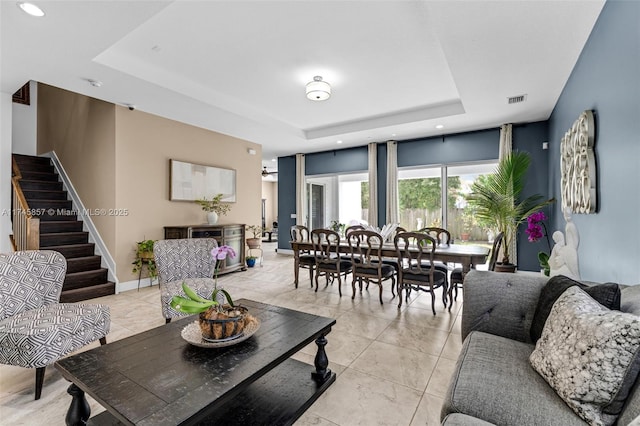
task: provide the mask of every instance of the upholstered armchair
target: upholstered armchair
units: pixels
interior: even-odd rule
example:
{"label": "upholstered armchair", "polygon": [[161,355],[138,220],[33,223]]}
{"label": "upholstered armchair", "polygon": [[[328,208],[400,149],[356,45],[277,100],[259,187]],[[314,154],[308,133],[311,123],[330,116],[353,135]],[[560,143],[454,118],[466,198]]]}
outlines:
{"label": "upholstered armchair", "polygon": [[166,323],[170,322],[172,318],[189,315],[175,310],[171,307],[170,302],[174,295],[186,296],[182,289],[183,281],[200,296],[209,299],[214,289],[215,282],[213,278],[215,270],[215,261],[210,252],[219,245],[214,238],[192,238],[190,239],[173,239],[156,241],[154,245],[154,255],[161,294],[161,304]]}
{"label": "upholstered armchair", "polygon": [[110,312],[108,306],[99,304],[72,303],[59,303],[67,266],[65,258],[59,253],[51,250],[9,252],[0,254],[0,363],[28,368],[36,368],[35,400],[40,399],[46,366],[96,340],[100,340],[101,344],[106,344],[106,336],[110,329]]}

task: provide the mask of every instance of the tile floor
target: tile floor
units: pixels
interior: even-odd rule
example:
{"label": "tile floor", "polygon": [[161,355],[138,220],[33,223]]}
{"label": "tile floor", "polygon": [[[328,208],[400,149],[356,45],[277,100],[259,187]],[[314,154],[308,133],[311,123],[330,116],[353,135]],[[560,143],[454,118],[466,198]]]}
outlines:
{"label": "tile floor", "polygon": [[[338,296],[337,283],[326,287],[322,279],[317,293],[310,288],[307,271],[302,271],[299,289],[293,286],[293,260],[291,256],[275,253],[275,243],[264,243],[264,266],[220,277],[219,282],[236,298],[246,298],[320,315],[336,318],[337,323],[328,337],[327,352],[331,369],[338,374],[337,380],[298,421],[296,425],[438,425],[441,405],[461,346],[460,325],[461,295],[449,313],[440,301],[436,303],[437,316],[432,315],[429,294],[414,294],[398,311],[396,298],[392,300],[388,285],[383,297],[385,304],[379,305],[377,287],[373,286],[351,300],[351,286],[343,283],[343,297]],[[71,397],[65,393],[68,385],[54,367],[47,368],[42,399],[33,401],[34,370],[0,365],[0,423],[15,425],[62,425]],[[153,286],[92,300],[110,305],[112,323],[108,341],[113,341],[165,324],[160,310],[158,286]],[[312,364],[317,347],[313,343],[294,355],[296,359]],[[96,402],[88,397],[94,415],[104,409]],[[98,346],[97,341],[87,348]]]}

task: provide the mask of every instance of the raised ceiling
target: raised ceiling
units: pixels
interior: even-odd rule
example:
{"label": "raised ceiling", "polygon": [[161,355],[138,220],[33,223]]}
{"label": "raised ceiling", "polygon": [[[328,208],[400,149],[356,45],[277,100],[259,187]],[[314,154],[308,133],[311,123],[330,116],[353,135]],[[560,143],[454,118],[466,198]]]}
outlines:
{"label": "raised ceiling", "polygon": [[[501,124],[539,121],[548,119],[602,8],[605,1],[317,1],[34,1],[45,10],[45,18],[27,17],[13,1],[1,1],[1,90],[10,94],[31,79],[118,104],[135,104],[137,109],[262,144],[264,164],[273,169],[272,157],[361,145],[368,142],[419,137],[496,127]],[[304,86],[318,74],[332,85],[332,97],[326,102],[307,101]],[[508,97],[526,94],[526,102],[507,104]],[[87,79],[101,80],[102,87],[91,87]]]}

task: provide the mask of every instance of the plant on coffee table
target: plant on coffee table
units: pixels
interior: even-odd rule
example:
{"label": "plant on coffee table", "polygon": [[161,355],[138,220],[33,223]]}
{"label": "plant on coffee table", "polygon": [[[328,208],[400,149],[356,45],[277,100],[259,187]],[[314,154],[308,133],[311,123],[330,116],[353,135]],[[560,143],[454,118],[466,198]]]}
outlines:
{"label": "plant on coffee table", "polygon": [[186,297],[174,295],[170,305],[175,309],[184,313],[199,314],[199,324],[204,338],[210,340],[224,339],[241,333],[246,323],[247,309],[243,307],[235,305],[230,295],[226,290],[217,287],[217,279],[220,263],[228,256],[233,259],[236,255],[235,250],[229,246],[224,245],[213,249],[211,253],[216,263],[214,271],[214,289],[209,299],[200,296],[183,281],[182,288]]}

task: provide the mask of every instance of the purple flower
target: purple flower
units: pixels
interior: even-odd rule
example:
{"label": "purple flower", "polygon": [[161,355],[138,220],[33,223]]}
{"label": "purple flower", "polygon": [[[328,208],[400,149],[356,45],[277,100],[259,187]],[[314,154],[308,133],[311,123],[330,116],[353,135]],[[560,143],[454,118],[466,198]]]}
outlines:
{"label": "purple flower", "polygon": [[223,245],[212,249],[211,253],[212,257],[216,260],[224,260],[228,256],[231,258],[235,258],[236,254],[235,250],[231,247],[227,245]]}
{"label": "purple flower", "polygon": [[542,222],[547,219],[546,215],[541,211],[532,214],[527,218],[528,226],[526,232],[528,235],[528,240],[531,242],[535,242],[541,239],[545,235],[542,230]]}

